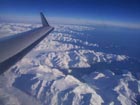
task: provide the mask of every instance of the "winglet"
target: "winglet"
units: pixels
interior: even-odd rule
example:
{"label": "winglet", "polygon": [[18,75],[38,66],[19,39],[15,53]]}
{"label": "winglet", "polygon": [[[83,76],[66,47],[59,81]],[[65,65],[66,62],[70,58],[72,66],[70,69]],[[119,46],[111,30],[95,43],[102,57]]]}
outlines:
{"label": "winglet", "polygon": [[47,21],[43,13],[41,11],[40,14],[43,27],[44,26],[50,26]]}

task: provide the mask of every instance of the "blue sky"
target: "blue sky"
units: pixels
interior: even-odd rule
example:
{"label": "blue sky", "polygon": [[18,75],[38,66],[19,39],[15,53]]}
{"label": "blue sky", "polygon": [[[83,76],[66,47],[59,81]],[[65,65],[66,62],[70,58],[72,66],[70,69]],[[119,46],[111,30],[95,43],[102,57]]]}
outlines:
{"label": "blue sky", "polygon": [[116,22],[116,23],[120,22],[140,25],[140,1],[138,0],[0,0],[0,13],[1,19],[9,17],[15,19],[26,19],[32,17],[35,19],[38,19],[38,13],[41,11],[45,13],[48,17],[52,17],[55,19],[59,18],[60,19],[69,19],[86,20],[101,21],[105,21]]}

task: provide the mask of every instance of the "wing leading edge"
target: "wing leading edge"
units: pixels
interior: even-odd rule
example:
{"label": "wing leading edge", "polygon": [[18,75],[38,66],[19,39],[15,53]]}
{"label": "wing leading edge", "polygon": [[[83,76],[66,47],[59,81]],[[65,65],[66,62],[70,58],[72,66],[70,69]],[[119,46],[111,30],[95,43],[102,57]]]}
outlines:
{"label": "wing leading edge", "polygon": [[54,28],[49,25],[44,15],[42,14],[44,13],[40,13],[41,17],[42,24],[43,26],[26,32],[22,33],[21,33],[14,35],[8,37],[0,38],[0,74],[2,73],[18,61],[22,58],[37,45],[41,41],[52,31],[53,31]]}

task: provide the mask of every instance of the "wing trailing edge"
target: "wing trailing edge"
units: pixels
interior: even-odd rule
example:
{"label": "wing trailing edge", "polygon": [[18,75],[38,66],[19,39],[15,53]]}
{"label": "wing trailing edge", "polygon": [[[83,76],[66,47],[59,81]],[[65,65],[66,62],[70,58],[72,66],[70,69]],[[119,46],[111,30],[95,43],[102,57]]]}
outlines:
{"label": "wing trailing edge", "polygon": [[45,17],[43,13],[41,11],[40,14],[43,27],[44,26],[50,26]]}

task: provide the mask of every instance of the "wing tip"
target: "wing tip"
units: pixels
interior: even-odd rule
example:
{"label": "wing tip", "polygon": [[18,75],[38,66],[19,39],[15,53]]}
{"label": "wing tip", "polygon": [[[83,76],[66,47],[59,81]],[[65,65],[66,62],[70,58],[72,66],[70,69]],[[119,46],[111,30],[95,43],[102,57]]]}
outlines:
{"label": "wing tip", "polygon": [[48,22],[47,21],[47,20],[44,15],[43,12],[40,12],[41,19],[43,27],[44,26],[50,26]]}

